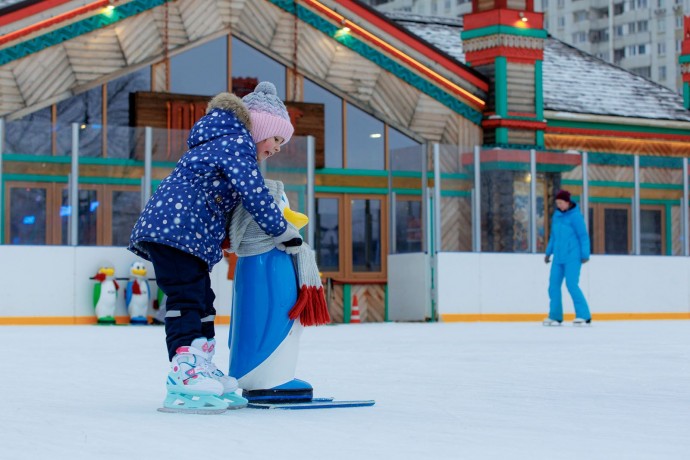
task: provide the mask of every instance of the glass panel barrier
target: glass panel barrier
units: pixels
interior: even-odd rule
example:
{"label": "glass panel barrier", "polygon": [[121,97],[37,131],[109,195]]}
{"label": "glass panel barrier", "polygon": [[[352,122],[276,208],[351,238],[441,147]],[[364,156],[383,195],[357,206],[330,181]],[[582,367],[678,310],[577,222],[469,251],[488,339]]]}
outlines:
{"label": "glass panel barrier", "polygon": [[441,201],[440,205],[441,219],[441,239],[440,250],[448,252],[455,251],[472,251],[472,199],[474,187],[474,154],[472,150],[462,151],[455,145],[440,144],[439,153],[441,184]]}
{"label": "glass panel barrier", "polygon": [[682,159],[653,156],[640,156],[640,198],[641,202],[640,219],[640,239],[642,255],[681,255],[683,250],[681,215],[681,202],[683,194],[683,180]]}
{"label": "glass panel barrier", "polygon": [[[301,136],[294,136],[289,142],[281,147],[281,151],[259,164],[266,179],[270,179],[282,181],[291,209],[307,215],[307,137]],[[305,236],[304,230],[302,233]]]}
{"label": "glass panel barrier", "polygon": [[545,251],[550,233],[550,227],[553,214],[556,210],[554,199],[559,190],[563,189],[571,192],[571,199],[576,202],[583,216],[587,216],[587,210],[583,211],[584,201],[583,158],[581,153],[573,150],[564,152],[556,151],[549,151],[537,152],[536,216],[537,222],[537,252],[541,253]]}
{"label": "glass panel barrier", "polygon": [[9,191],[6,198],[9,202],[8,222],[6,221],[8,238],[4,241],[8,244],[23,245],[41,245],[46,244],[47,236],[47,208],[48,192],[46,188],[25,186],[26,187],[8,187]]}
{"label": "glass panel barrier", "polygon": [[391,183],[394,200],[391,200],[392,211],[395,224],[394,235],[395,241],[393,253],[399,253],[422,252],[422,240],[423,236],[422,225],[422,175],[425,146],[418,144],[399,148],[391,149],[389,158],[392,182]]}
{"label": "glass panel barrier", "polygon": [[618,154],[588,153],[588,173],[590,196],[590,236],[593,254],[632,254],[632,206],[634,194],[634,156]]}
{"label": "glass panel barrier", "polygon": [[498,148],[484,149],[480,152],[481,172],[481,204],[482,252],[528,252],[530,248],[529,232],[530,224],[530,151]]}
{"label": "glass panel barrier", "polygon": [[35,121],[7,121],[5,124],[6,129],[5,134],[5,144],[3,150],[3,154],[13,154],[36,155],[48,156],[53,155],[53,143],[52,139],[53,129],[51,122],[47,120]]}

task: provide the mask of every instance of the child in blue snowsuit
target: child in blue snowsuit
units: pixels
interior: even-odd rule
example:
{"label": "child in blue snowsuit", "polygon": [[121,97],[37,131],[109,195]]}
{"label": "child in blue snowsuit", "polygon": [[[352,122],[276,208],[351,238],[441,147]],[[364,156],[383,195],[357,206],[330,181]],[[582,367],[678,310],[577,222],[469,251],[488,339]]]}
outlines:
{"label": "child in blue snowsuit", "polygon": [[280,151],[280,147],[290,140],[294,130],[283,102],[277,97],[275,85],[262,81],[253,92],[241,99],[233,94],[221,93],[210,101],[206,114],[192,128],[187,142],[189,149],[182,157],[171,174],[162,181],[142,212],[132,231],[129,250],[153,263],[158,285],[167,296],[165,324],[168,355],[172,365],[167,384],[169,394],[217,395],[232,392],[237,388],[236,380],[223,374],[212,362],[215,347],[214,328],[215,310],[213,306],[215,296],[210,286],[209,272],[222,257],[221,244],[226,237],[227,217],[240,202],[267,235],[272,236],[277,249],[292,253],[302,242],[299,232],[288,225],[269,191],[259,170],[257,163]]}
{"label": "child in blue snowsuit", "polygon": [[590,241],[582,213],[576,203],[571,201],[570,193],[564,189],[557,193],[555,202],[557,208],[553,215],[550,236],[545,255],[545,263],[549,263],[553,254],[553,264],[550,271],[549,288],[550,306],[549,317],[544,320],[544,325],[559,325],[563,319],[563,314],[561,288],[564,278],[569,292],[573,300],[576,318],[574,324],[587,324],[591,322],[591,316],[587,302],[579,286],[579,279],[582,264],[588,262],[590,255]]}

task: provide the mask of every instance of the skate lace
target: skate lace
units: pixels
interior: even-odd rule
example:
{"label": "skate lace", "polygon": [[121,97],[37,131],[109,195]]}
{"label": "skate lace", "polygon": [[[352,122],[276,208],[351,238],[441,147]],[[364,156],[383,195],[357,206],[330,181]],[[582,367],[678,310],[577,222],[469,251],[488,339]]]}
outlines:
{"label": "skate lace", "polygon": [[223,372],[219,370],[215,364],[211,361],[207,360],[207,365],[206,365],[209,372],[213,375],[219,377],[224,377],[224,376]]}

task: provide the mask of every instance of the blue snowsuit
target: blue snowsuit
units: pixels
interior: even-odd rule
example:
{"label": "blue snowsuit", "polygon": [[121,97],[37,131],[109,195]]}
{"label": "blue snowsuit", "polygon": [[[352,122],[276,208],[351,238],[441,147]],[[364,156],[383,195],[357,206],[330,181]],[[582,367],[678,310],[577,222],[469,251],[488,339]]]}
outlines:
{"label": "blue snowsuit", "polygon": [[586,299],[579,286],[579,280],[582,262],[590,259],[590,241],[583,217],[576,203],[571,202],[570,208],[563,212],[558,209],[553,213],[550,237],[546,250],[546,256],[554,255],[550,274],[549,285],[550,309],[549,318],[559,321],[563,321],[563,315],[561,286],[565,277],[567,289],[573,300],[576,317],[586,320],[592,319]]}
{"label": "blue snowsuit", "polygon": [[214,97],[207,113],[193,126],[187,141],[189,149],[178,162],[171,174],[162,181],[146,205],[132,231],[129,250],[153,263],[158,285],[167,296],[165,326],[169,358],[174,357],[177,347],[189,345],[198,337],[214,338],[214,327],[215,309],[213,305],[215,297],[210,285],[209,271],[222,257],[221,244],[226,237],[228,216],[240,202],[265,232],[273,237],[282,235],[288,228],[282,213],[266,186],[258,168],[256,147],[250,132],[250,113],[239,97],[227,93]]}

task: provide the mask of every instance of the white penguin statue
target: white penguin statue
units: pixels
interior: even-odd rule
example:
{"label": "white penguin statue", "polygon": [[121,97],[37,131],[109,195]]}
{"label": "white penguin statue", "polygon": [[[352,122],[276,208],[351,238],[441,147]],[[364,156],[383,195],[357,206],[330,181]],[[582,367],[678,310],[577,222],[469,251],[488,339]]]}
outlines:
{"label": "white penguin statue", "polygon": [[115,312],[119,285],[115,279],[115,269],[109,266],[99,268],[96,275],[92,278],[98,281],[94,288],[93,297],[94,306],[98,324],[115,324]]}
{"label": "white penguin statue", "polygon": [[130,268],[130,277],[125,290],[127,308],[131,324],[148,324],[147,316],[150,298],[150,289],[148,281],[146,278],[147,270],[144,263],[140,261],[135,261]]}

